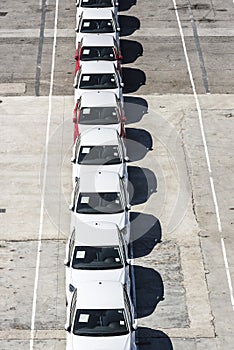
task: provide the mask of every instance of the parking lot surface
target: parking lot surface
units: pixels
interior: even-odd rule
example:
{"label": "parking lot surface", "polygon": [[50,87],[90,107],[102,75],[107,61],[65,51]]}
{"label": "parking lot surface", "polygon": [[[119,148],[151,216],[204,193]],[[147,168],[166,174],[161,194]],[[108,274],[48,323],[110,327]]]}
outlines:
{"label": "parking lot surface", "polygon": [[[232,1],[171,1],[138,0],[134,6],[130,0],[120,0],[121,45],[123,56],[123,69],[127,138],[129,186],[132,207],[131,214],[131,230],[134,279],[134,293],[138,322],[137,340],[139,350],[174,350],[233,349],[234,300],[232,287],[234,282],[233,231],[233,168],[234,72],[232,59],[234,52],[234,6]],[[0,65],[0,157],[1,173],[0,186],[1,292],[0,311],[1,315],[0,346],[2,350],[31,348],[36,349],[65,349],[65,273],[63,264],[66,240],[69,234],[70,213],[68,209],[72,187],[70,158],[73,139],[72,113],[74,101],[73,88],[75,41],[75,5],[73,1],[2,1],[0,8],[1,19],[0,40],[2,59]],[[33,300],[37,302],[33,310]],[[58,4],[57,23],[56,8]]]}

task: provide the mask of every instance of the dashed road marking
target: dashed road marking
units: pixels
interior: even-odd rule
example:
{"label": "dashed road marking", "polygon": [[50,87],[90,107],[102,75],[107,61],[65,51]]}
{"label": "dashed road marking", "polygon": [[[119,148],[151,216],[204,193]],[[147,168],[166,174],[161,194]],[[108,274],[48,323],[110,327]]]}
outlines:
{"label": "dashed road marking", "polygon": [[221,241],[221,245],[222,251],[225,267],[228,285],[231,303],[234,312],[234,301],[233,290],[230,272],[227,256],[225,245],[223,238],[223,235],[221,222],[218,203],[212,174],[212,170],[210,160],[207,143],[204,128],[203,118],[199,101],[198,96],[196,90],[194,81],[189,60],[182,27],[177,8],[176,0],[172,0],[176,16],[180,34],[183,48],[186,62],[191,84],[195,100],[199,121],[202,139],[203,144],[205,153],[206,161],[208,169],[212,196],[215,208],[216,218]]}

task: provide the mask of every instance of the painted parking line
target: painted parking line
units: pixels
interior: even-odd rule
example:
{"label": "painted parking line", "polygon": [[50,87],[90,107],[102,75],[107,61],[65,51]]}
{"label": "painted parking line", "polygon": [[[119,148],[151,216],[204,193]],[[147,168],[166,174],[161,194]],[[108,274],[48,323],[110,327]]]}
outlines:
{"label": "painted parking line", "polygon": [[40,264],[41,254],[42,232],[43,228],[44,216],[45,192],[47,172],[48,158],[48,147],[49,143],[50,127],[52,107],[52,99],[53,89],[54,75],[55,57],[56,49],[57,33],[58,11],[58,6],[59,0],[56,0],[55,16],[54,25],[54,35],[52,55],[51,73],[49,97],[48,106],[47,125],[46,129],[45,150],[45,156],[43,169],[42,186],[41,200],[40,215],[40,219],[38,237],[37,256],[36,261],[36,265],[34,285],[33,300],[31,320],[30,346],[30,350],[33,350],[34,346],[35,330],[35,323],[36,309],[37,299],[38,285]]}
{"label": "painted parking line", "polygon": [[186,46],[182,27],[177,8],[176,0],[172,0],[175,12],[180,34],[183,48],[186,62],[190,80],[192,88],[198,114],[199,122],[203,145],[205,153],[206,161],[209,174],[210,185],[212,194],[213,201],[215,209],[218,231],[220,235],[220,240],[227,279],[230,297],[232,308],[234,312],[234,299],[233,290],[229,266],[226,249],[224,241],[223,236],[222,226],[220,216],[218,203],[212,173],[212,171],[209,154],[205,133],[202,113],[198,97],[196,90],[194,81],[191,69],[190,61],[189,60]]}

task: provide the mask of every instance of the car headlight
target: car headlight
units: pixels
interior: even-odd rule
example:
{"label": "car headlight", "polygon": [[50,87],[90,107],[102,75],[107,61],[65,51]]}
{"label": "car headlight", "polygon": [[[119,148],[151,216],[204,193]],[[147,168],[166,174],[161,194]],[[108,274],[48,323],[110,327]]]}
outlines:
{"label": "car headlight", "polygon": [[69,284],[69,290],[71,293],[74,292],[75,288],[72,284]]}

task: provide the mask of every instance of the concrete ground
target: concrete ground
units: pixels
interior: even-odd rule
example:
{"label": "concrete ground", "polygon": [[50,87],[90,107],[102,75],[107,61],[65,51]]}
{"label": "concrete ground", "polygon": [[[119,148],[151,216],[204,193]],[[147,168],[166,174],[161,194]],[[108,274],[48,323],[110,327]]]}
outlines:
{"label": "concrete ground", "polygon": [[[178,1],[176,11],[173,0],[159,1],[148,0],[147,4],[142,0],[133,5],[130,0],[120,0],[121,43],[123,55],[123,75],[125,83],[125,107],[127,118],[127,146],[130,159],[128,166],[130,183],[129,188],[132,206],[131,217],[132,248],[134,257],[135,299],[138,321],[138,346],[140,350],[173,350],[233,349],[234,335],[234,305],[233,300],[234,266],[232,232],[234,206],[232,177],[234,166],[233,154],[234,74],[232,59],[234,51],[234,6],[231,0]],[[71,171],[70,162],[73,128],[72,121],[73,93],[75,5],[73,1],[58,2],[58,25],[52,95],[50,94],[56,1],[2,1],[0,7],[1,26],[0,33],[0,46],[3,59],[0,64],[0,160],[1,170],[0,187],[1,293],[0,310],[1,316],[0,349],[65,349],[65,288],[63,260],[66,240],[69,233],[69,214],[68,207],[71,191]],[[39,262],[38,284],[35,289],[35,276]],[[33,313],[33,300],[37,302]],[[32,314],[35,324],[32,328]]]}

